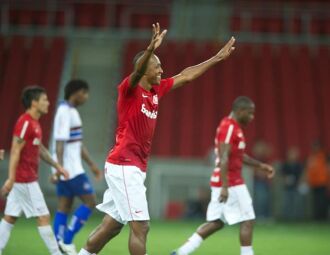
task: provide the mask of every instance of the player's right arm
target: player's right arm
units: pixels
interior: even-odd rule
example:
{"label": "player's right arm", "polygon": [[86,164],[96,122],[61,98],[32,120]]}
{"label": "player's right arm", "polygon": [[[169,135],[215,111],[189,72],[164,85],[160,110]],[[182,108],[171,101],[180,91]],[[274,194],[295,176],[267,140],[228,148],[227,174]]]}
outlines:
{"label": "player's right arm", "polygon": [[229,193],[228,192],[228,169],[229,157],[231,149],[231,144],[227,143],[220,143],[218,147],[218,156],[220,160],[218,168],[219,167],[221,169],[220,174],[220,176],[222,184],[221,188],[222,187],[219,199],[219,201],[224,203],[227,201]]}
{"label": "player's right arm", "polygon": [[25,140],[19,137],[15,136],[14,135],[13,139],[10,152],[9,167],[9,169],[8,178],[2,188],[1,192],[3,196],[6,196],[11,190],[15,181],[16,174],[16,170],[20,159],[21,152],[25,145]]}
{"label": "player's right arm", "polygon": [[157,24],[152,24],[153,29],[153,33],[151,41],[149,45],[140,58],[137,62],[133,72],[130,76],[129,79],[129,86],[132,88],[136,87],[140,80],[147,70],[148,62],[153,53],[160,45],[161,44],[164,37],[167,32],[167,30],[163,30],[162,34],[161,32],[160,34],[160,28],[159,23],[155,23]]}

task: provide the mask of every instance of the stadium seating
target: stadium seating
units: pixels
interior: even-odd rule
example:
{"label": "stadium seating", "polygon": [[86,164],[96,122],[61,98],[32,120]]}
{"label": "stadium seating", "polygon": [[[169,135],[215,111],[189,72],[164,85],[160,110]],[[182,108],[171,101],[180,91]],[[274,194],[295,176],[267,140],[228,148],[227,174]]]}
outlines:
{"label": "stadium seating", "polygon": [[[231,104],[234,98],[239,95],[248,95],[257,103],[256,120],[246,131],[249,149],[256,139],[263,139],[274,145],[274,158],[284,158],[286,149],[292,146],[299,146],[302,150],[303,157],[307,155],[311,144],[314,139],[321,138],[327,147],[330,148],[330,134],[326,131],[330,129],[329,110],[326,96],[330,94],[328,83],[329,79],[329,47],[321,47],[315,51],[311,48],[304,45],[300,46],[260,44],[241,44],[231,58],[220,64],[189,85],[169,94],[162,101],[153,147],[153,154],[160,156],[198,157],[206,155],[213,146],[215,131],[219,121],[222,117],[229,113]],[[158,53],[164,69],[164,77],[169,77],[181,71],[184,67],[195,64],[209,57],[219,49],[220,45],[215,43],[167,42],[160,48]],[[124,74],[128,74],[132,67],[130,63],[134,55],[140,50],[144,49],[146,42],[136,41],[131,41],[126,46]]]}
{"label": "stadium seating", "polygon": [[61,73],[62,72],[65,50],[65,42],[63,38],[54,38],[52,39],[40,37],[31,38],[27,37],[16,36],[9,38],[0,37],[0,62],[1,66],[0,81],[0,106],[2,110],[0,117],[0,146],[8,149],[10,145],[14,124],[18,117],[23,111],[21,104],[20,97],[23,87],[30,85],[39,85],[46,88],[50,102],[51,102],[49,114],[43,118],[41,122],[43,127],[44,139],[45,144],[47,145],[50,133],[55,105],[57,98]]}

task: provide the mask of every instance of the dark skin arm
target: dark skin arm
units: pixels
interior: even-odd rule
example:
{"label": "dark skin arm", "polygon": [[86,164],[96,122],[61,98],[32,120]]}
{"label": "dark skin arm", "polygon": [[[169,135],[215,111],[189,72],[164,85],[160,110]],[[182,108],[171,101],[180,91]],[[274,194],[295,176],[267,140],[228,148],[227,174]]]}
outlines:
{"label": "dark skin arm", "polygon": [[184,85],[192,81],[200,76],[213,66],[229,57],[232,52],[234,51],[235,47],[234,48],[235,39],[233,36],[222,49],[215,55],[209,59],[197,65],[189,67],[185,69],[180,73],[172,78],[174,78],[174,83],[172,89],[175,89]]}
{"label": "dark skin arm", "polygon": [[140,80],[143,76],[147,70],[148,62],[150,58],[154,52],[160,45],[161,44],[164,37],[168,30],[164,30],[161,34],[160,31],[160,27],[158,22],[155,26],[155,24],[152,25],[153,29],[153,33],[151,41],[149,45],[137,62],[134,70],[132,74],[130,75],[129,82],[130,87],[133,88],[137,86]]}
{"label": "dark skin arm", "polygon": [[62,166],[62,165],[57,162],[53,160],[49,152],[43,144],[41,144],[40,147],[40,155],[41,159],[53,167],[57,170],[57,174],[59,175],[63,175],[66,180],[69,176],[68,173]]}
{"label": "dark skin arm", "polygon": [[103,175],[102,176],[102,172],[92,160],[87,149],[85,145],[82,145],[82,157],[85,162],[89,165],[90,169],[93,173],[95,177],[96,180],[101,180]]}
{"label": "dark skin arm", "polygon": [[255,169],[260,170],[266,173],[266,174],[268,178],[272,178],[275,174],[275,170],[271,165],[263,163],[251,157],[246,154],[244,154],[243,157],[243,163],[254,168]]}
{"label": "dark skin arm", "polygon": [[0,149],[0,160],[3,160],[4,158],[4,152],[6,152],[2,149]]}
{"label": "dark skin arm", "polygon": [[220,143],[218,149],[218,156],[220,160],[219,166],[221,170],[220,172],[220,176],[222,183],[222,187],[219,199],[219,201],[224,203],[227,201],[229,193],[228,192],[228,166],[229,158],[231,150],[231,146],[230,144]]}

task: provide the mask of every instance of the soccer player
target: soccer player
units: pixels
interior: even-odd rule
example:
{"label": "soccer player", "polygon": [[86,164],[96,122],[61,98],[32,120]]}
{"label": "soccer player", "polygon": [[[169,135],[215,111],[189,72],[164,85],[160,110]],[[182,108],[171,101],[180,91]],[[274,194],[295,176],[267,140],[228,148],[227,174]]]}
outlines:
{"label": "soccer player", "polygon": [[0,224],[0,255],[5,247],[9,239],[11,231],[17,219],[24,213],[27,218],[33,217],[37,217],[38,230],[51,255],[61,255],[54,234],[50,225],[50,215],[38,182],[38,177],[39,157],[52,166],[62,175],[67,179],[68,173],[64,170],[60,164],[54,161],[48,151],[42,143],[42,131],[39,122],[40,117],[48,112],[49,102],[45,90],[40,87],[27,87],[23,92],[22,97],[22,101],[26,112],[20,116],[15,126],[10,154],[9,167],[9,176],[2,188],[2,195],[8,195],[3,219]]}
{"label": "soccer player", "polygon": [[271,179],[274,175],[274,170],[272,166],[258,161],[248,156],[245,152],[246,145],[244,135],[242,129],[244,127],[254,119],[255,106],[252,100],[247,97],[240,96],[233,102],[231,114],[223,119],[217,128],[215,140],[216,166],[212,175],[210,183],[211,187],[211,200],[208,206],[206,218],[207,222],[200,226],[194,234],[178,250],[171,253],[171,255],[186,255],[190,254],[196,250],[206,238],[224,227],[224,224],[232,225],[240,222],[240,233],[241,255],[253,255],[252,242],[252,234],[255,215],[252,204],[252,200],[250,196],[241,174],[243,163],[254,168],[254,169],[261,170]]}
{"label": "soccer player", "polygon": [[[53,132],[54,148],[54,159],[64,166],[69,173],[69,180],[58,180],[57,184],[58,206],[54,221],[54,231],[57,239],[62,250],[68,254],[77,254],[74,244],[72,242],[74,237],[91,215],[92,211],[96,204],[96,200],[95,193],[82,165],[82,157],[89,166],[98,181],[103,175],[89,155],[88,151],[83,142],[82,122],[79,113],[76,108],[85,103],[89,95],[89,86],[84,80],[71,80],[66,84],[64,98],[65,100],[60,103],[55,116]],[[71,212],[74,200],[74,197],[79,197],[82,203],[74,212],[69,224],[67,225],[68,214]]]}
{"label": "soccer player", "polygon": [[4,158],[4,150],[2,149],[0,149],[0,160],[3,160]]}
{"label": "soccer player", "polygon": [[136,56],[134,63],[134,71],[122,81],[118,88],[119,95],[117,104],[118,120],[118,125],[116,133],[116,142],[108,156],[105,168],[105,176],[108,186],[104,194],[103,203],[96,207],[105,214],[103,221],[91,234],[84,248],[80,250],[79,255],[98,254],[106,243],[120,233],[123,226],[128,222],[130,227],[129,250],[131,255],[146,255],[146,243],[149,226],[149,216],[144,184],[148,159],[158,113],[158,104],[160,99],[171,90],[175,89],[197,78],[211,67],[228,57],[234,49],[234,37],[215,55],[201,64],[184,69],[180,74],[168,79],[160,79],[163,72],[159,58],[153,52],[160,46],[167,31],[160,32],[160,27],[158,23],[153,26],[153,33],[151,41],[147,49]]}

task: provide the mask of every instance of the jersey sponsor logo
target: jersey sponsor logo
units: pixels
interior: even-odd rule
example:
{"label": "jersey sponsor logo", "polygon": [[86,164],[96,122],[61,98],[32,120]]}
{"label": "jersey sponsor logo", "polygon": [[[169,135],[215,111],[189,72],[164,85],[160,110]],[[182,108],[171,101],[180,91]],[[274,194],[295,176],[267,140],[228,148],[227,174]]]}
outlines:
{"label": "jersey sponsor logo", "polygon": [[142,97],[144,98],[148,98],[148,95],[146,95],[142,93]]}
{"label": "jersey sponsor logo", "polygon": [[158,104],[158,95],[154,95],[153,98],[153,102],[154,104]]}
{"label": "jersey sponsor logo", "polygon": [[141,112],[149,118],[152,119],[156,119],[157,117],[158,112],[154,110],[152,112],[146,109],[145,104],[142,104],[141,111]]}
{"label": "jersey sponsor logo", "polygon": [[241,150],[245,149],[246,145],[244,141],[241,141],[238,146],[238,149],[243,149]]}

